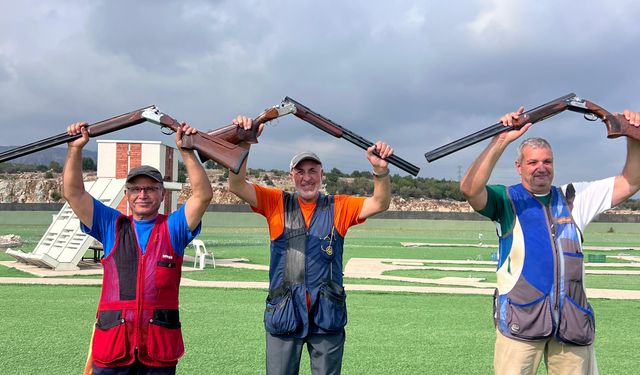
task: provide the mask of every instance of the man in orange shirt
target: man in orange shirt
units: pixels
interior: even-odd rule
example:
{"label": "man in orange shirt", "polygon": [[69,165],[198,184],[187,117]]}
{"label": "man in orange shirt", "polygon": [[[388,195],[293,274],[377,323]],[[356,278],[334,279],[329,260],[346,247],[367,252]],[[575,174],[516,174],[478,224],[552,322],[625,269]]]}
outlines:
{"label": "man in orange shirt", "polygon": [[[325,195],[320,192],[323,175],[322,163],[317,155],[307,151],[294,156],[290,164],[290,174],[297,190],[294,194],[277,189],[260,186],[246,181],[246,161],[237,175],[229,172],[229,190],[249,204],[254,212],[264,215],[269,225],[271,248],[269,278],[269,290],[264,317],[266,333],[266,360],[267,374],[298,374],[303,344],[307,343],[313,374],[340,374],[345,337],[344,327],[347,321],[342,263],[344,238],[349,227],[362,223],[369,217],[388,209],[390,202],[390,182],[388,164],[385,159],[393,154],[392,148],[379,141],[367,150],[367,157],[373,168],[374,189],[372,197],[359,197],[344,195]],[[247,129],[251,128],[251,118],[239,116],[233,121],[236,125]]]}

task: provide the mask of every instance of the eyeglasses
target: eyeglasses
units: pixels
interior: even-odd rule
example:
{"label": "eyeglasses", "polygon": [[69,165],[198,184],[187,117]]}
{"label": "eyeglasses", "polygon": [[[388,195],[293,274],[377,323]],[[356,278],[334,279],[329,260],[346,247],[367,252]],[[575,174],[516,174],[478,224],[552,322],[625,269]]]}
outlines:
{"label": "eyeglasses", "polygon": [[129,186],[131,187],[127,187],[127,191],[132,194],[136,195],[141,193],[143,191],[147,194],[151,193],[155,193],[159,191],[161,187],[159,186]]}

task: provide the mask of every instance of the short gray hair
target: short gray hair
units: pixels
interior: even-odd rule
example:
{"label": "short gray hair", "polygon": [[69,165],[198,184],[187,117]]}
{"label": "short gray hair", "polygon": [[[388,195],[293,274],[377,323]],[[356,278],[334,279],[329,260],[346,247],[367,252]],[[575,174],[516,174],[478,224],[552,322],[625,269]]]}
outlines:
{"label": "short gray hair", "polygon": [[522,162],[523,152],[524,147],[530,147],[535,149],[539,149],[539,148],[552,150],[551,145],[545,139],[536,137],[532,137],[524,140],[519,146],[517,152],[517,160]]}

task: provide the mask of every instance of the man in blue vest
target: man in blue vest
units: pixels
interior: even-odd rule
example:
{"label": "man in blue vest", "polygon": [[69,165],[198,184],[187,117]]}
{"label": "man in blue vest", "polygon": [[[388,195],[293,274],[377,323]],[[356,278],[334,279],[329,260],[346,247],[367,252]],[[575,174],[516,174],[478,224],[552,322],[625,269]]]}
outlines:
{"label": "man in blue vest", "polygon": [[[528,124],[520,129],[504,132],[496,136],[470,167],[461,181],[461,190],[474,210],[495,222],[499,239],[499,252],[497,274],[497,288],[494,297],[494,320],[497,332],[494,355],[494,367],[496,374],[536,374],[543,356],[549,374],[598,374],[593,346],[595,327],[594,313],[588,301],[583,284],[584,264],[581,244],[584,227],[598,214],[619,204],[637,192],[640,187],[640,142],[628,137],[626,162],[620,175],[592,182],[573,183],[559,187],[553,186],[553,155],[550,144],[542,138],[530,138],[523,141],[519,148],[515,166],[521,177],[521,183],[513,186],[487,185],[491,173],[506,147],[525,133],[532,124]],[[499,120],[507,127],[525,111],[521,106],[517,111],[505,115]],[[633,126],[640,127],[640,113],[624,110],[624,116]]]}
{"label": "man in blue vest", "polygon": [[[322,163],[315,153],[307,151],[295,155],[290,162],[290,175],[295,186],[295,193],[289,193],[278,189],[265,187],[246,181],[246,161],[237,175],[229,172],[229,189],[267,219],[271,242],[269,278],[269,293],[264,314],[264,323],[266,331],[266,374],[298,374],[303,345],[307,344],[313,374],[340,374],[345,338],[344,328],[347,322],[346,303],[342,277],[342,266],[344,238],[349,227],[362,223],[369,217],[386,210],[390,203],[390,180],[387,159],[394,151],[386,144],[379,141],[369,148],[366,155],[372,167],[374,189],[371,197],[359,197],[344,195],[327,196],[320,192],[323,175]],[[251,119],[240,115],[233,123],[246,129],[251,128]]]}
{"label": "man in blue vest", "polygon": [[91,352],[93,374],[175,374],[177,360],[183,355],[184,349],[180,325],[178,296],[182,261],[185,247],[200,231],[202,217],[212,198],[212,191],[207,175],[192,150],[182,149],[182,134],[193,134],[196,130],[184,124],[176,134],[176,144],[181,153],[191,184],[192,194],[181,208],[168,216],[158,214],[165,195],[162,175],[157,169],[144,165],[131,169],[126,179],[125,196],[132,215],[126,216],[95,199],[84,188],[82,172],[82,149],[89,139],[85,123],[75,123],[66,128],[69,135],[82,134],[81,138],[68,143],[68,152],[63,175],[64,196],[81,223],[82,230],[102,242],[105,256],[101,261],[104,269],[103,282]]}

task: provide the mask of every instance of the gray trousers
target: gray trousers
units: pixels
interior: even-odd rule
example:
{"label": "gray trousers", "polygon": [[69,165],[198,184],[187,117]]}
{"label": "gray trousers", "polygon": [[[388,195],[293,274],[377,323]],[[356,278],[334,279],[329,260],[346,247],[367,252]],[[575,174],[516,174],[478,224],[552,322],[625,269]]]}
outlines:
{"label": "gray trousers", "polygon": [[310,358],[311,371],[313,375],[323,375],[327,374],[338,375],[341,373],[341,368],[345,339],[345,331],[335,334],[309,334],[306,338],[300,339],[285,336],[273,335],[266,331],[266,370],[267,375],[297,375],[299,371],[302,350],[304,343],[306,343]]}

